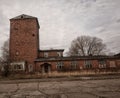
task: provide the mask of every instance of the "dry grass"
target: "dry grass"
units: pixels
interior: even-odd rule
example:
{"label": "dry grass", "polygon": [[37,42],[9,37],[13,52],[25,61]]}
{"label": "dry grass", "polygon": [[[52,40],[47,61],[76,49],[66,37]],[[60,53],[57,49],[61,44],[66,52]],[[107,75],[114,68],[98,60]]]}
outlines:
{"label": "dry grass", "polygon": [[114,72],[109,71],[105,72],[107,71],[100,72],[96,72],[92,70],[89,70],[85,71],[80,71],[66,72],[58,72],[56,71],[48,73],[42,73],[36,72],[38,73],[25,74],[21,73],[23,74],[17,74],[13,73],[15,74],[11,74],[7,77],[4,77],[0,76],[0,79],[37,79],[40,78],[38,79],[43,78],[49,78],[60,77],[58,78],[63,77],[73,77],[86,76],[90,76],[103,75],[116,74],[120,74],[120,71]]}

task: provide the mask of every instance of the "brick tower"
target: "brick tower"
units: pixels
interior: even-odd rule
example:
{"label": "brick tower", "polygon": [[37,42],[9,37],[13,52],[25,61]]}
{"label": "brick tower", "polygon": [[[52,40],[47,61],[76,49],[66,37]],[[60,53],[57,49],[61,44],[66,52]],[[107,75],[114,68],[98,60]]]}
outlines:
{"label": "brick tower", "polygon": [[33,71],[34,69],[34,60],[38,57],[39,43],[39,28],[40,28],[39,26],[38,19],[35,17],[30,16],[22,14],[22,15],[15,17],[11,19],[10,20],[10,53],[11,65],[15,65],[11,67],[16,70],[24,70]]}

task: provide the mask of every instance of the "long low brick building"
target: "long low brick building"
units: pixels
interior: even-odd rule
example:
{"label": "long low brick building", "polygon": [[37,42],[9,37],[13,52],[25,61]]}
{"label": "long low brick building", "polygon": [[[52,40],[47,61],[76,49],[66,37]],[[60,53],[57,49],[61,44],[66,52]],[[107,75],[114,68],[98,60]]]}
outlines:
{"label": "long low brick building", "polygon": [[81,71],[86,71],[90,70],[95,71],[108,71],[106,70],[113,71],[118,71],[120,68],[120,54],[112,56],[86,56],[68,57],[63,57],[63,55],[64,49],[58,49],[44,50],[40,50],[39,41],[39,31],[40,25],[39,27],[38,19],[35,17],[22,14],[22,15],[10,19],[10,59],[11,63],[10,65],[11,71],[16,72],[23,72],[30,73],[28,72],[37,73],[43,73],[62,72]]}

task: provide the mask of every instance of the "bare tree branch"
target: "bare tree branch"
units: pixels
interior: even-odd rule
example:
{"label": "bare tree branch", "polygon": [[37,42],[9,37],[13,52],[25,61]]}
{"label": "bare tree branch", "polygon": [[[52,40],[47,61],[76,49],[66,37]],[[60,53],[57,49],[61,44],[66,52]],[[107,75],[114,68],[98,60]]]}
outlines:
{"label": "bare tree branch", "polygon": [[9,56],[9,40],[5,41],[5,42],[2,48],[1,47],[2,51],[2,56],[0,58],[0,64],[4,70],[3,69],[3,74],[4,76],[8,76],[9,70],[10,59]]}
{"label": "bare tree branch", "polygon": [[104,44],[103,43],[102,39],[96,37],[86,36],[81,36],[79,37],[78,37],[72,41],[71,46],[69,49],[68,55],[69,53],[70,56],[74,56],[78,55],[82,56],[95,55],[100,55],[105,52],[103,51],[106,49],[106,45]]}

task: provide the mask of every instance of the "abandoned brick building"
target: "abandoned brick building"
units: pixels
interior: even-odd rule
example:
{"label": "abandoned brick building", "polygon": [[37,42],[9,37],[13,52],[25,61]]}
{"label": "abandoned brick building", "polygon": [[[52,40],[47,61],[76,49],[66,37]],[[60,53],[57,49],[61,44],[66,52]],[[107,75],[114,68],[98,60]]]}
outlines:
{"label": "abandoned brick building", "polygon": [[39,30],[40,28],[38,20],[36,17],[34,17],[27,15],[22,14],[22,15],[10,19],[10,51],[11,69],[13,71],[31,72],[48,73],[54,72],[69,71],[77,71],[90,70],[94,70],[98,69],[101,70],[112,69],[112,70],[120,68],[120,55],[110,56],[87,56],[69,57],[63,57],[63,53],[64,49],[60,49],[44,50],[40,50],[39,38]]}

